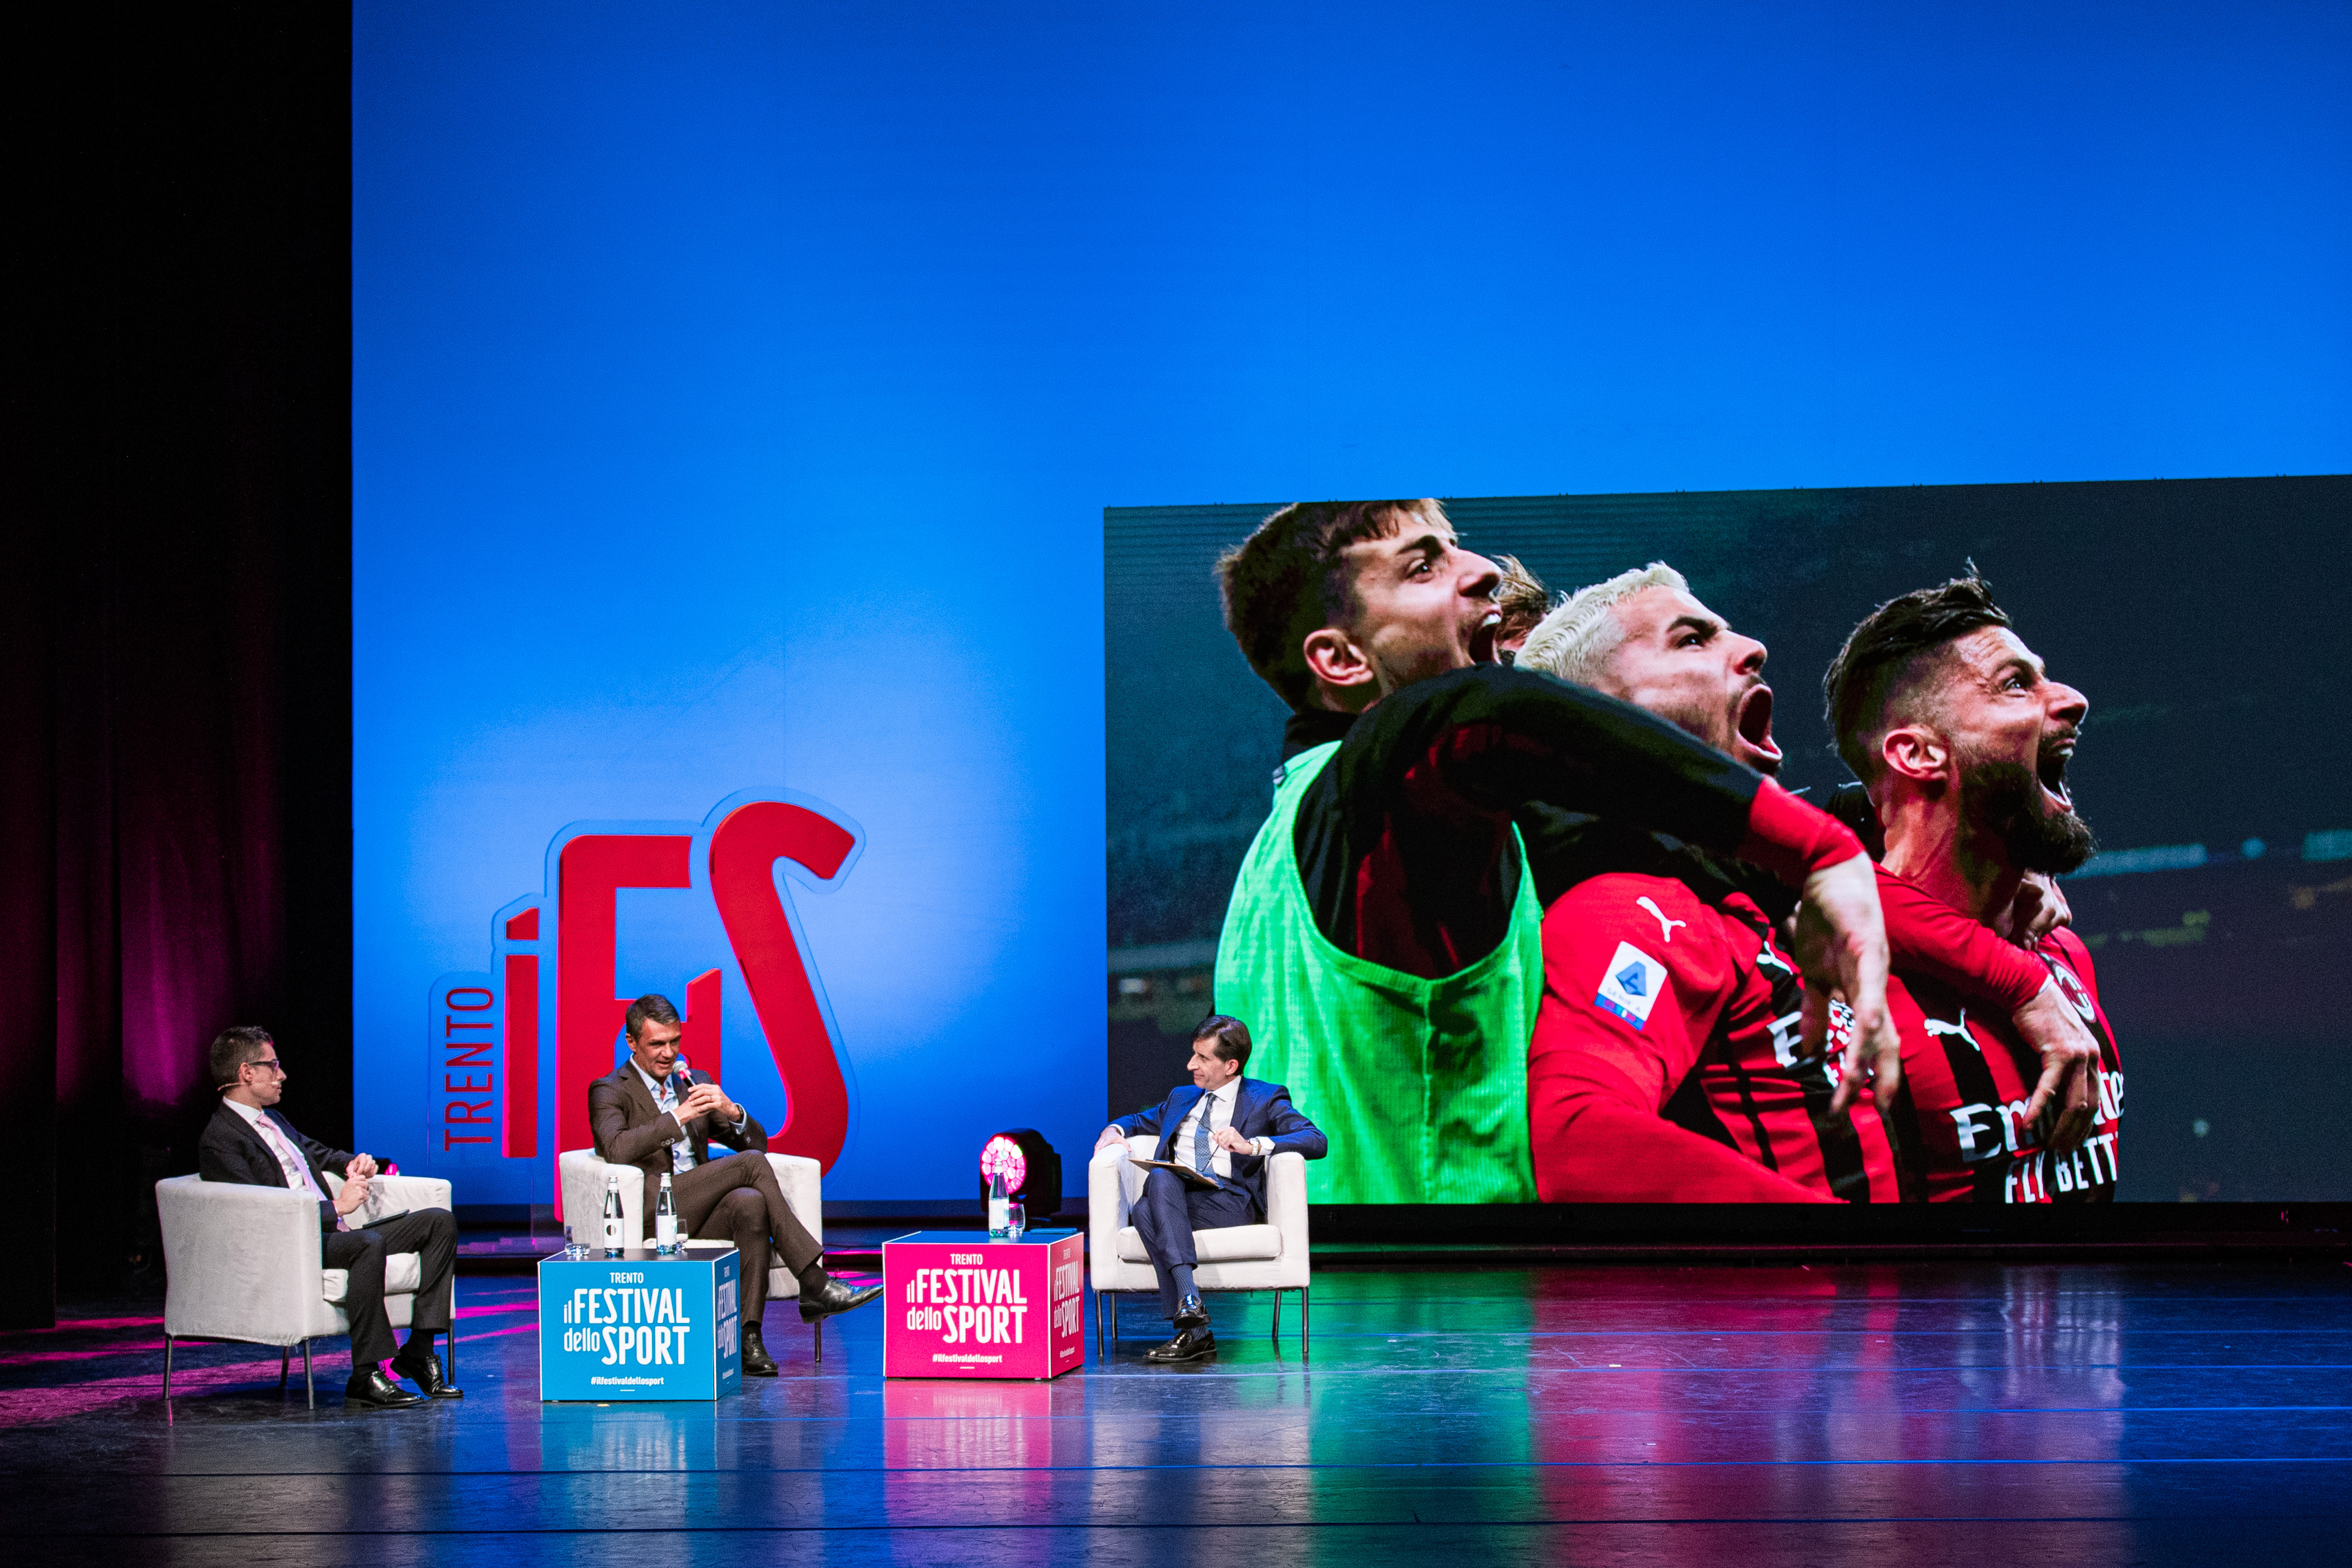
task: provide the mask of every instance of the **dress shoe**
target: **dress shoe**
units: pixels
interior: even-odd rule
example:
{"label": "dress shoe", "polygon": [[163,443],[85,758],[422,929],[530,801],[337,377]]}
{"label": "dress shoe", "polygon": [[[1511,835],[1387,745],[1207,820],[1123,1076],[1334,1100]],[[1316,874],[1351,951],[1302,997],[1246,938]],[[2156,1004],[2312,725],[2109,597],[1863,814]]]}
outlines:
{"label": "dress shoe", "polygon": [[1179,1331],[1190,1328],[1205,1328],[1211,1321],[1201,1297],[1197,1294],[1191,1294],[1181,1299],[1172,1322]]}
{"label": "dress shoe", "polygon": [[410,1394],[387,1375],[381,1366],[371,1364],[364,1372],[355,1373],[347,1384],[345,1393],[347,1405],[386,1409],[408,1407],[425,1404],[426,1400],[421,1396]]}
{"label": "dress shoe", "polygon": [[874,1286],[854,1289],[833,1279],[828,1279],[823,1289],[813,1294],[803,1294],[800,1299],[800,1314],[804,1321],[813,1321],[859,1307],[877,1298],[882,1292],[882,1286]]}
{"label": "dress shoe", "polygon": [[449,1384],[438,1352],[425,1352],[420,1356],[413,1356],[404,1350],[390,1362],[390,1370],[394,1375],[415,1384],[422,1394],[431,1399],[456,1399],[464,1397],[463,1390]]}
{"label": "dress shoe", "polygon": [[1214,1353],[1216,1347],[1213,1335],[1206,1327],[1183,1327],[1170,1342],[1152,1347],[1145,1352],[1144,1360],[1156,1363],[1182,1363]]}
{"label": "dress shoe", "polygon": [[741,1330],[741,1372],[745,1376],[772,1377],[778,1375],[780,1367],[764,1348],[762,1327],[758,1324],[745,1324]]}

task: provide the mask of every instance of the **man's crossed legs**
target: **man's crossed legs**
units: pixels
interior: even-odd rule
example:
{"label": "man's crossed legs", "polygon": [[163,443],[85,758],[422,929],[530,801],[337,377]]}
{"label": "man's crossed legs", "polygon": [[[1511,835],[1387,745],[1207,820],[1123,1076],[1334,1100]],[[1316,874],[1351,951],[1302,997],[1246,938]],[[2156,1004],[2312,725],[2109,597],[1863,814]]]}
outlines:
{"label": "man's crossed legs", "polygon": [[[449,1384],[434,1347],[435,1335],[450,1331],[457,1226],[451,1211],[425,1208],[364,1229],[324,1233],[321,1250],[322,1267],[348,1271],[342,1305],[351,1331],[352,1372],[345,1391],[348,1403],[378,1407],[399,1407],[422,1403],[387,1377],[382,1363],[390,1361],[392,1372],[415,1382],[425,1398],[462,1398],[462,1391]],[[387,1258],[410,1251],[420,1254],[421,1278],[405,1343],[396,1347],[383,1304]]]}
{"label": "man's crossed legs", "polygon": [[1169,1171],[1150,1170],[1130,1216],[1158,1274],[1162,1311],[1178,1331],[1172,1340],[1146,1352],[1148,1361],[1184,1361],[1208,1353],[1215,1348],[1207,1313],[1195,1289],[1193,1271],[1197,1264],[1193,1232],[1258,1223],[1255,1208],[1246,1194],[1222,1188],[1211,1191],[1192,1187]]}
{"label": "man's crossed legs", "polygon": [[834,1280],[820,1264],[822,1247],[791,1211],[782,1193],[773,1168],[763,1153],[743,1152],[709,1161],[673,1179],[672,1191],[683,1227],[688,1234],[730,1237],[740,1253],[743,1370],[747,1375],[775,1375],[778,1368],[764,1346],[762,1322],[772,1251],[799,1283],[801,1314],[807,1322],[864,1304],[880,1295],[879,1286],[855,1290]]}

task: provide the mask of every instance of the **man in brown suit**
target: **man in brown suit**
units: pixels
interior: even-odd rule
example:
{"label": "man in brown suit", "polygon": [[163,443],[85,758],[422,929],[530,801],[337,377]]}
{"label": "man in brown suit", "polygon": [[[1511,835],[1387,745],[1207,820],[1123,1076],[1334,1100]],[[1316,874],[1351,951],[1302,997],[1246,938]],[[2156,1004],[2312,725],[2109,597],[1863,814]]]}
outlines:
{"label": "man in brown suit", "polygon": [[[778,1366],[764,1348],[761,1323],[772,1250],[799,1281],[801,1315],[808,1322],[862,1305],[881,1294],[879,1286],[855,1290],[832,1279],[819,1264],[822,1248],[788,1208],[766,1153],[767,1131],[714,1082],[692,1081],[675,1070],[682,1026],[673,1005],[660,994],[647,994],[634,1002],[625,1016],[632,1059],[589,1088],[590,1116],[597,1153],[608,1163],[635,1165],[645,1173],[645,1211],[649,1220],[662,1176],[668,1175],[681,1231],[730,1237],[741,1255],[742,1370],[749,1376],[775,1376]],[[740,1151],[711,1159],[710,1140]]]}

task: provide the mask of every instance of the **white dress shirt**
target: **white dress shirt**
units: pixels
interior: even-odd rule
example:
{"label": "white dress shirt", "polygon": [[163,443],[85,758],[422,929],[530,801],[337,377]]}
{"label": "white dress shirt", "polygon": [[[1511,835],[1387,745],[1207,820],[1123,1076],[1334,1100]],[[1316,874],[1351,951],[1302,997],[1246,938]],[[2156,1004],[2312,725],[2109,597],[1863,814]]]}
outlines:
{"label": "white dress shirt", "polygon": [[[307,1192],[318,1202],[331,1205],[331,1200],[310,1170],[308,1161],[262,1110],[226,1097],[222,1100],[246,1120],[279,1163],[291,1191]],[[349,1230],[349,1215],[338,1214],[336,1224],[338,1230]]]}
{"label": "white dress shirt", "polygon": [[[1200,1120],[1204,1112],[1210,1117],[1206,1126],[1213,1136],[1216,1130],[1231,1126],[1241,1080],[1238,1075],[1220,1088],[1201,1096],[1178,1126],[1171,1149],[1171,1159],[1197,1171],[1195,1156]],[[1209,1175],[1230,1180],[1232,1174],[1231,1152],[1213,1144]],[[1270,1153],[1274,1141],[1262,1137],[1250,1140],[1252,1152],[1262,1158]]]}
{"label": "white dress shirt", "polygon": [[[674,1089],[675,1076],[667,1077],[657,1082],[633,1060],[631,1066],[636,1071],[654,1100],[658,1113],[676,1116],[679,1100]],[[683,1118],[678,1121],[682,1137],[672,1142],[674,1173],[682,1174],[696,1165],[692,1139],[684,1133]],[[748,1109],[734,1124],[731,1130],[740,1135],[748,1122]]]}

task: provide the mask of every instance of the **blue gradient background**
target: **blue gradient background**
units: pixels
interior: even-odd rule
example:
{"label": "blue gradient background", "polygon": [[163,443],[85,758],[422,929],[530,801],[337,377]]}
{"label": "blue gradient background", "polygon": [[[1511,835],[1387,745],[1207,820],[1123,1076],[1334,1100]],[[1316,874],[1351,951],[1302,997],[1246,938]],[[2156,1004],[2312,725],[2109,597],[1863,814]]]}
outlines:
{"label": "blue gradient background", "polygon": [[[1104,1096],[1101,508],[1292,495],[1530,493],[2340,471],[2352,466],[2352,9],[2315,5],[1199,5],[874,6],[360,2],[354,18],[355,1058],[361,1142],[404,1152],[425,1136],[422,991],[437,973],[484,967],[492,910],[538,888],[549,839],[575,819],[700,819],[719,798],[763,784],[822,796],[866,826],[866,855],[836,893],[796,897],[856,1073],[863,1116],[826,1195],[871,1201],[967,1194],[982,1134],[1033,1123],[1069,1152],[1091,1141]],[[466,1202],[544,1201],[546,1175],[514,1163],[466,1173]]]}

